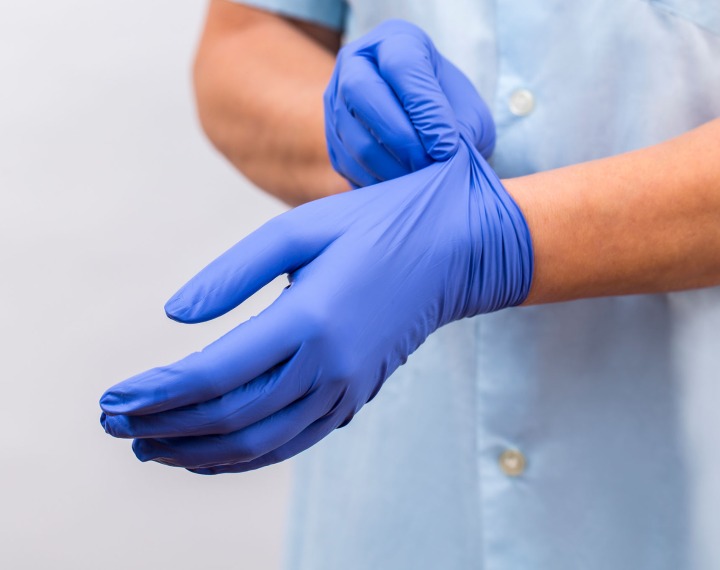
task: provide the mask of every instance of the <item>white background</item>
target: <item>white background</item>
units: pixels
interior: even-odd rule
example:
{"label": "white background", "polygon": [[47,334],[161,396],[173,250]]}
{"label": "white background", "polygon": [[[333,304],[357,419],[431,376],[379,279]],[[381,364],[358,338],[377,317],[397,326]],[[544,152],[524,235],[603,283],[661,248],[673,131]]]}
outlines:
{"label": "white background", "polygon": [[195,120],[190,79],[191,60],[204,15],[204,1],[130,0],[119,2],[41,0],[0,4],[0,272],[0,567],[10,569],[104,569],[277,568],[280,562],[289,479],[287,463],[246,475],[206,477],[134,459],[129,442],[111,439],[100,428],[97,400],[107,386],[152,366],[167,363],[201,347],[268,303],[280,288],[277,283],[219,322],[188,327],[167,320],[162,309],[165,300],[201,266],[284,207],[250,186],[208,146]]}

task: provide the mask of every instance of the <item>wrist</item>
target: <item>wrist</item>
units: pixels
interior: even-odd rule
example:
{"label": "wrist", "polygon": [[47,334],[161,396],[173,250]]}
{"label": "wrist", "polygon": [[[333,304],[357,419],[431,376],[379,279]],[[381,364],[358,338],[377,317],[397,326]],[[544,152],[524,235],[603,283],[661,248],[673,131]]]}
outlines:
{"label": "wrist", "polygon": [[[523,304],[529,295],[534,275],[534,248],[529,225],[521,208],[493,170],[476,150],[468,149],[471,156],[469,175],[477,189],[473,206],[477,206],[477,232],[472,238],[473,242],[479,245],[479,251],[473,254],[476,270],[475,283],[472,289],[476,293],[475,314],[488,313]],[[465,145],[471,146],[466,139]]]}

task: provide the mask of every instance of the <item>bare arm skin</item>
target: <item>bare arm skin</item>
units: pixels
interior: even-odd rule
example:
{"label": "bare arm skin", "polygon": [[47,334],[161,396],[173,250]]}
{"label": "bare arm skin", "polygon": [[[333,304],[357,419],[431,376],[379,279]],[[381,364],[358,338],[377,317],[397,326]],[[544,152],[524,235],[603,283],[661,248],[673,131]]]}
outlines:
{"label": "bare arm skin", "polygon": [[211,0],[207,18],[194,66],[194,80],[198,111],[202,126],[212,143],[255,184],[288,203],[294,205],[348,189],[348,183],[334,172],[329,161],[325,144],[322,95],[332,73],[340,38],[338,33],[318,25],[300,22],[224,0]]}
{"label": "bare arm skin", "polygon": [[720,119],[716,119],[675,139],[641,150],[609,158],[503,181],[526,216],[533,238],[536,260],[534,281],[526,304],[536,304],[590,297],[642,293],[653,293],[720,285]]}

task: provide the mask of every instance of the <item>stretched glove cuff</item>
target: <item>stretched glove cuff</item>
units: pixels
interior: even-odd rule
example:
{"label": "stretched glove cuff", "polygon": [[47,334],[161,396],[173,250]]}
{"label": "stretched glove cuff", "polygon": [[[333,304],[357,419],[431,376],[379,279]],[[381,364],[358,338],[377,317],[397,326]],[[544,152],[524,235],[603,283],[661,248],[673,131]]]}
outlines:
{"label": "stretched glove cuff", "polygon": [[526,219],[516,202],[505,188],[496,173],[469,141],[464,140],[470,151],[470,167],[471,187],[470,207],[475,209],[478,222],[471,225],[475,247],[470,269],[471,275],[470,299],[468,304],[469,316],[491,312],[522,304],[529,295],[534,269],[534,259],[532,239]]}

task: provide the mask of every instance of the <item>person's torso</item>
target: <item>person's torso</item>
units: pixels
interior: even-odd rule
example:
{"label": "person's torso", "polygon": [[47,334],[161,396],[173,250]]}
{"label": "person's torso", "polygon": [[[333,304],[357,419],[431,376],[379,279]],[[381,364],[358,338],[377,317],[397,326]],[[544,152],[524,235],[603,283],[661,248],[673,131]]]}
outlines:
{"label": "person's torso", "polygon": [[[390,378],[378,396],[350,424],[299,458],[297,468],[294,539],[288,554],[289,567],[300,569],[516,569],[588,570],[637,568],[710,570],[719,567],[720,460],[714,451],[720,420],[714,408],[720,400],[720,287],[668,295],[610,298],[508,310],[452,324],[437,332]],[[451,2],[351,0],[347,26],[349,40],[388,18],[405,18],[426,29],[442,53],[469,75],[493,110],[499,132],[492,164],[504,178],[616,154],[660,142],[720,115],[720,0],[458,1]],[[521,451],[527,463],[518,477],[505,474],[498,459],[508,448]]]}

